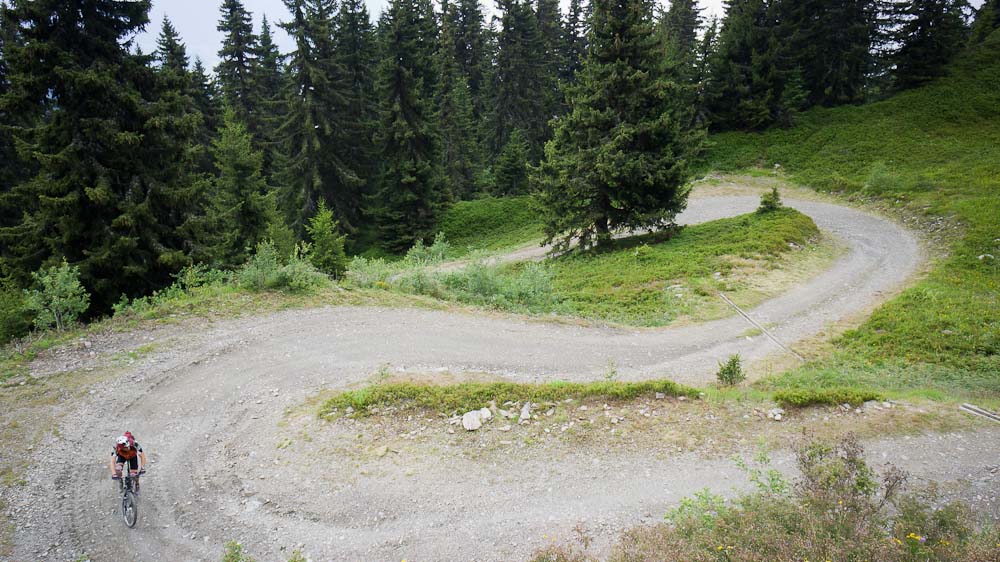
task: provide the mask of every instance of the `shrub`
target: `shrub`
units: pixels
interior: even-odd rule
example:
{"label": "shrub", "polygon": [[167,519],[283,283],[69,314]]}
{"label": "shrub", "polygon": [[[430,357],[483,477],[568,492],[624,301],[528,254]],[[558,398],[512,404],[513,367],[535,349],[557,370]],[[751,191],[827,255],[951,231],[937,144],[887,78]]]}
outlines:
{"label": "shrub", "polygon": [[814,389],[797,389],[781,390],[774,393],[774,401],[786,406],[803,407],[813,405],[838,405],[847,403],[855,406],[871,400],[884,400],[883,395],[874,391],[845,387],[840,388]]}
{"label": "shrub", "polygon": [[326,283],[326,277],[309,262],[309,245],[299,244],[286,264],[282,265],[277,250],[272,242],[266,241],[259,244],[255,253],[237,273],[236,277],[240,286],[253,291],[288,289],[292,292],[301,292]]}
{"label": "shrub", "polygon": [[0,344],[25,335],[29,332],[34,319],[33,314],[27,305],[25,293],[16,287],[9,281],[0,282]]}
{"label": "shrub", "polygon": [[779,192],[777,187],[773,187],[771,191],[766,193],[761,196],[760,203],[756,212],[761,214],[775,211],[783,207]]}
{"label": "shrub", "polygon": [[450,244],[447,241],[443,232],[439,232],[435,237],[431,246],[425,246],[422,240],[418,240],[405,256],[403,262],[404,266],[416,267],[420,267],[438,264],[446,260],[451,248]]}
{"label": "shrub", "polygon": [[273,242],[269,240],[258,244],[254,254],[240,269],[237,274],[237,279],[240,286],[247,289],[258,291],[270,288],[276,278],[281,267],[281,259]]}
{"label": "shrub", "polygon": [[874,163],[868,176],[864,184],[864,189],[871,193],[888,193],[903,190],[902,183],[898,176],[890,171],[884,162],[879,161]]}
{"label": "shrub", "polygon": [[334,220],[332,211],[321,200],[318,212],[310,219],[306,229],[312,240],[312,251],[309,257],[312,264],[319,270],[336,278],[340,278],[347,269],[348,262],[345,250],[346,235],[337,235],[338,222]]}
{"label": "shrub", "polygon": [[741,364],[741,357],[737,354],[731,354],[725,363],[720,363],[717,375],[717,379],[720,384],[726,386],[734,386],[745,380],[746,376]]}
{"label": "shrub", "polygon": [[73,322],[89,307],[89,295],[79,282],[79,267],[68,265],[64,257],[61,265],[46,268],[32,274],[38,288],[26,292],[26,306],[35,314],[34,323],[37,328],[45,329],[53,325],[61,332],[68,324]]}
{"label": "shrub", "polygon": [[388,287],[388,282],[390,278],[399,268],[382,258],[367,258],[360,256],[356,256],[351,261],[345,275],[346,279],[353,285],[360,288],[369,288],[377,286],[381,288]]}

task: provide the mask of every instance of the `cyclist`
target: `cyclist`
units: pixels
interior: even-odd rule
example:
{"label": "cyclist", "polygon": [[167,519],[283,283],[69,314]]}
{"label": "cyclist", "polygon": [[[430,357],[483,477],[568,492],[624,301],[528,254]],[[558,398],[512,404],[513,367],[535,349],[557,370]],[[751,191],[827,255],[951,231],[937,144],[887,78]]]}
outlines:
{"label": "cyclist", "polygon": [[[132,476],[136,476],[145,472],[145,467],[147,463],[146,457],[141,446],[137,443],[131,433],[127,431],[118,438],[110,459],[110,466],[112,474],[112,479],[120,479],[124,465],[127,462],[129,466],[129,472]],[[136,489],[138,492],[138,478],[136,478]]]}

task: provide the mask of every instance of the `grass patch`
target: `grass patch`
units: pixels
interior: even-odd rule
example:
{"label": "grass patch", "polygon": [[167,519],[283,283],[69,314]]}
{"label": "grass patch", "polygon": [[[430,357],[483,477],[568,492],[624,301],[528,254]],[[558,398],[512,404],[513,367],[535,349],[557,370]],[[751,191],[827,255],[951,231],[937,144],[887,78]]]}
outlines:
{"label": "grass patch", "polygon": [[[929,391],[942,391],[959,395],[1000,395],[1000,142],[1000,36],[994,33],[991,39],[958,61],[947,76],[926,87],[909,91],[884,101],[858,107],[819,108],[802,113],[795,128],[770,130],[762,133],[729,133],[712,136],[705,169],[736,170],[756,165],[768,168],[779,163],[794,181],[824,191],[843,192],[856,197],[881,201],[888,207],[919,218],[930,237],[952,245],[948,253],[924,279],[875,311],[863,325],[844,334],[835,344],[840,352],[787,374],[800,386],[823,385],[837,370],[862,378],[874,388],[895,388],[903,378]],[[893,372],[899,364],[916,369],[917,376],[871,377],[867,371],[887,368]]]}
{"label": "grass patch", "polygon": [[477,250],[500,250],[524,245],[543,238],[541,215],[536,209],[533,197],[528,196],[505,198],[494,198],[490,197],[469,201],[461,201],[454,204],[444,213],[438,225],[438,231],[443,233],[452,246],[450,257],[460,257]]}
{"label": "grass patch", "polygon": [[481,408],[493,401],[498,404],[509,401],[554,402],[567,399],[579,399],[590,398],[612,400],[627,400],[658,393],[670,396],[697,398],[700,391],[668,380],[652,380],[639,382],[605,381],[583,383],[556,381],[536,384],[501,382],[469,382],[447,385],[436,385],[407,382],[378,384],[340,393],[326,400],[320,408],[318,416],[323,417],[350,407],[363,416],[373,408],[388,406],[423,408],[442,412],[465,411]]}
{"label": "grass patch", "polygon": [[802,389],[793,389],[777,391],[773,396],[774,401],[780,404],[788,406],[801,407],[816,405],[835,405],[848,404],[856,406],[871,400],[884,400],[884,395],[875,392],[846,387],[848,388]]}
{"label": "grass patch", "polygon": [[739,292],[747,287],[742,270],[771,270],[781,265],[780,258],[789,252],[792,243],[801,248],[819,236],[819,231],[810,218],[789,207],[770,213],[741,215],[684,228],[666,241],[664,234],[653,234],[616,241],[611,249],[574,253],[551,261],[550,267],[555,295],[569,314],[641,326],[663,326],[683,315],[704,319],[726,315],[731,312],[722,305],[708,313],[702,309],[717,302],[717,292]]}

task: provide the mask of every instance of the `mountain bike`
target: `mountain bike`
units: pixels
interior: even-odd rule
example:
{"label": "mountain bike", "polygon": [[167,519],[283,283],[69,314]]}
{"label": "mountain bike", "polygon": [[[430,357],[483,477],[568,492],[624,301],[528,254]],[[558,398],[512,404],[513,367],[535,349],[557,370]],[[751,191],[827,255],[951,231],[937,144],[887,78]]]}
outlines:
{"label": "mountain bike", "polygon": [[119,490],[122,496],[121,507],[121,512],[123,520],[127,527],[131,528],[135,526],[138,518],[138,504],[136,494],[138,487],[139,473],[133,476],[126,463],[122,471],[122,476],[118,479],[119,485]]}

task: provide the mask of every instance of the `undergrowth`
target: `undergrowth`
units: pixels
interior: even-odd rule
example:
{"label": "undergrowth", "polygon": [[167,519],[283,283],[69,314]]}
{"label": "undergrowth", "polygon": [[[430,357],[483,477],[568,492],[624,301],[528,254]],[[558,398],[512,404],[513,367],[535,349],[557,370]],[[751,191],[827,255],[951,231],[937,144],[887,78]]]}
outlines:
{"label": "undergrowth", "polygon": [[540,213],[536,209],[532,196],[497,198],[490,197],[469,201],[456,202],[444,213],[438,225],[438,229],[452,244],[449,257],[461,257],[478,250],[500,250],[524,245],[534,241],[541,241],[543,237],[543,226]]}

